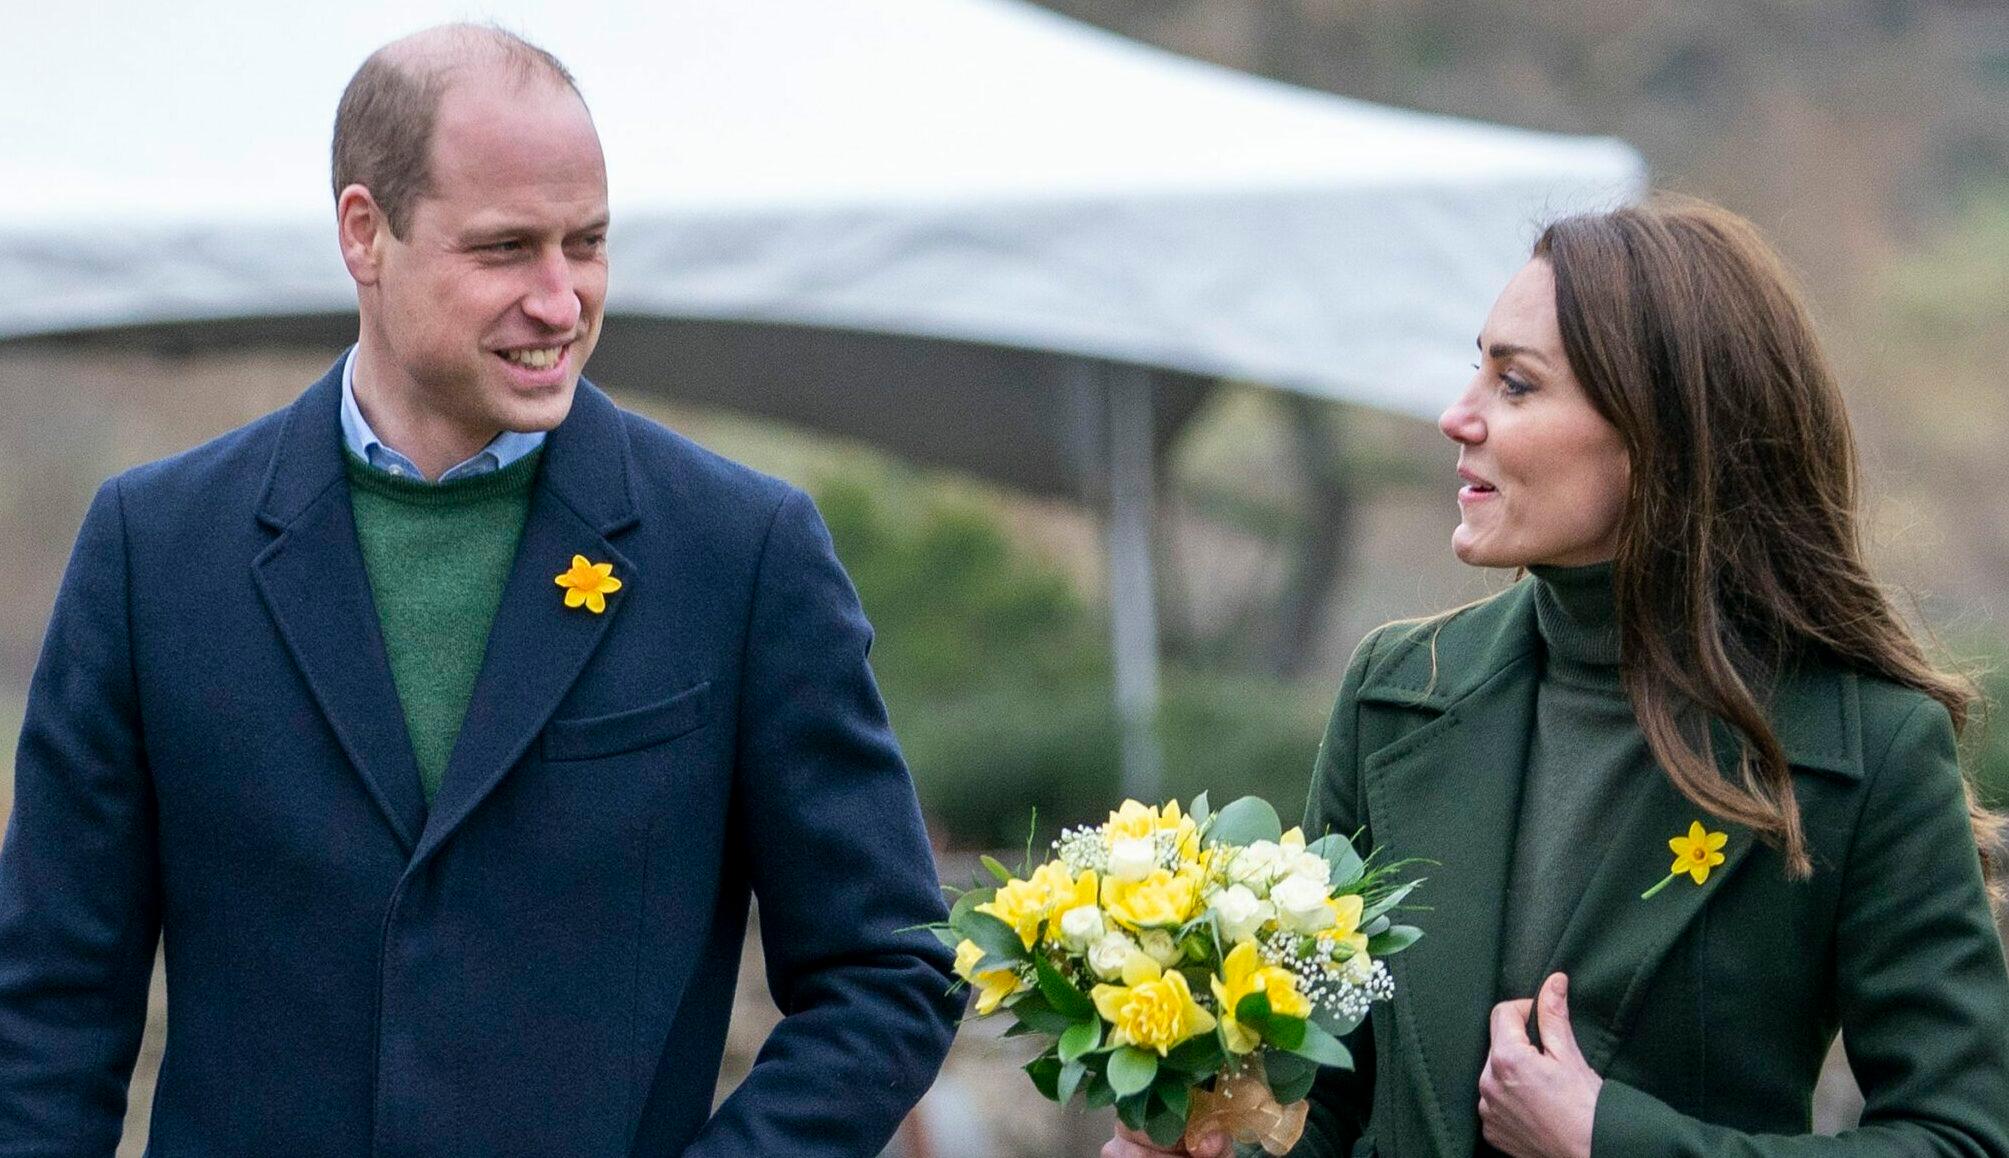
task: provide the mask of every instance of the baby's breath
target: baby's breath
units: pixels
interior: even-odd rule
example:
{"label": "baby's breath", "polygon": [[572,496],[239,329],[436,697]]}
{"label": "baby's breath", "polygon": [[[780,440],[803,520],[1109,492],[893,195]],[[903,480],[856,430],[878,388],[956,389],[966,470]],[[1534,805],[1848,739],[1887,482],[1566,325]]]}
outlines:
{"label": "baby's breath", "polygon": [[1073,874],[1089,870],[1104,874],[1108,867],[1108,849],[1104,838],[1103,825],[1064,829],[1052,846],[1058,857]]}

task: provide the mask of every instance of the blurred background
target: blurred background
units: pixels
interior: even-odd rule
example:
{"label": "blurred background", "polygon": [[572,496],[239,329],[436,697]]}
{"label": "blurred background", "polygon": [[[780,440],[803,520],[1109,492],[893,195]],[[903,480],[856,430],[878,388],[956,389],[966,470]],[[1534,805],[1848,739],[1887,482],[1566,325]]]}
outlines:
{"label": "blurred background", "polygon": [[[1548,0],[1048,0],[1050,9],[1193,56],[1304,86],[1393,105],[1546,130],[1622,137],[1644,155],[1656,184],[1718,200],[1758,222],[1804,278],[1850,401],[1867,467],[1873,563],[1937,640],[1941,661],[1975,671],[1997,701],[2009,687],[1995,672],[2009,649],[2009,511],[1990,483],[2009,422],[2009,8],[1993,0]],[[723,407],[616,390],[621,401],[728,455],[801,484],[817,498],[877,631],[875,666],[950,881],[964,879],[976,851],[1023,846],[1035,807],[1042,841],[1118,799],[1121,729],[1114,704],[1104,514],[1095,504],[1033,494]],[[1295,809],[1345,657],[1371,626],[1487,594],[1509,578],[1462,568],[1450,557],[1455,453],[1429,422],[1230,380],[1215,384],[1161,455],[1153,529],[1161,680],[1159,716],[1165,795],[1256,793]],[[110,473],[187,447],[291,401],[340,349],[160,349],[148,344],[0,343],[0,632],[0,797],[11,780],[13,737],[62,565],[93,489]],[[1009,1071],[1028,1051],[971,1026],[937,1089],[894,1150],[908,1156],[1090,1154],[1107,1134],[1107,1120],[1052,1112]],[[754,954],[725,1086],[737,1079],[770,1022]],[[2009,804],[2009,724],[1970,733],[1971,760],[1997,801]],[[1838,1074],[1820,1110],[1829,1129],[1850,1120],[1847,1081]],[[143,1109],[159,1038],[155,1025],[133,1098]],[[145,1124],[137,1111],[128,1141],[137,1155]]]}

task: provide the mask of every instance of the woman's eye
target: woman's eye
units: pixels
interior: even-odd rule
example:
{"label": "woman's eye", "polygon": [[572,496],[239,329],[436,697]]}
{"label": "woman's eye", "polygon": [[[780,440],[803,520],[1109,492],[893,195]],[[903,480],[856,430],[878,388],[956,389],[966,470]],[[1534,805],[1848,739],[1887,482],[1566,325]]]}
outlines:
{"label": "woman's eye", "polygon": [[1511,375],[1502,374],[1501,379],[1503,393],[1510,397],[1518,397],[1530,393],[1533,387],[1529,384]]}

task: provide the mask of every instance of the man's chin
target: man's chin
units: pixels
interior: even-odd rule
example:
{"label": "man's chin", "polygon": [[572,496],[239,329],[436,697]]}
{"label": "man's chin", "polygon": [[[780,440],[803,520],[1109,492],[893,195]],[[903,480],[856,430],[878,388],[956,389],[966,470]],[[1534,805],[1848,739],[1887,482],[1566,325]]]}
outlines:
{"label": "man's chin", "polygon": [[522,433],[548,432],[559,426],[568,416],[576,394],[576,378],[545,388],[529,391],[518,388],[510,390],[501,412],[498,416],[502,429]]}

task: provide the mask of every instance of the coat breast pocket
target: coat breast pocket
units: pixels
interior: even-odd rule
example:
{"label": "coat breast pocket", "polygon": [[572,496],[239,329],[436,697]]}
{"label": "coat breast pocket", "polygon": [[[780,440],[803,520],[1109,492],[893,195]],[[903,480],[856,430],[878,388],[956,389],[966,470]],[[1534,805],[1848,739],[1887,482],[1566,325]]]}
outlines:
{"label": "coat breast pocket", "polygon": [[636,751],[672,741],[700,727],[708,718],[711,682],[707,680],[653,704],[606,715],[549,721],[543,733],[542,754],[546,762],[597,759]]}

